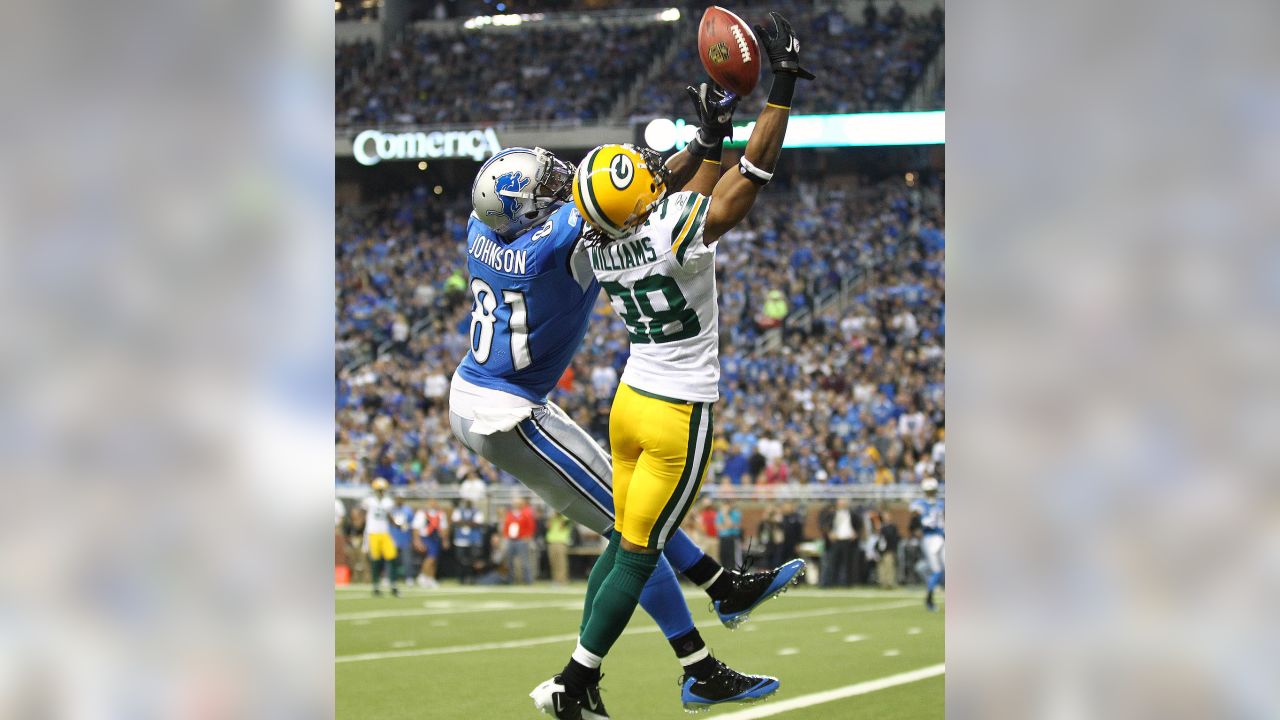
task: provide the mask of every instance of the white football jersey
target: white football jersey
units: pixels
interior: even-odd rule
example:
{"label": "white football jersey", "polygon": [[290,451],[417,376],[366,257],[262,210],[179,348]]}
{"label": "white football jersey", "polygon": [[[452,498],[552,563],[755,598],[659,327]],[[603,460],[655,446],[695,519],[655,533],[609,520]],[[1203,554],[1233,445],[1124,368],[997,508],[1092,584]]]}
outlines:
{"label": "white football jersey", "polygon": [[634,233],[604,246],[588,246],[591,268],[629,331],[630,356],[620,381],[637,390],[682,401],[711,402],[718,400],[718,306],[714,263],[716,243],[709,246],[703,243],[704,225],[711,199],[693,192],[676,192],[664,199]]}
{"label": "white football jersey", "polygon": [[384,496],[380,499],[372,494],[362,499],[362,505],[366,512],[366,523],[365,528],[366,534],[385,534],[390,532],[390,515],[395,506],[395,500],[389,496]]}

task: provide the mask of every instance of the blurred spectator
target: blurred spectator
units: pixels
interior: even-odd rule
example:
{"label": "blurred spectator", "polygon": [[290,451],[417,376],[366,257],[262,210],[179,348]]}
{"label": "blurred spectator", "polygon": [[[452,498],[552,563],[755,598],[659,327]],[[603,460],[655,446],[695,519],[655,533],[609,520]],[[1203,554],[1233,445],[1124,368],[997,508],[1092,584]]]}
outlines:
{"label": "blurred spectator", "polygon": [[782,564],[786,559],[783,552],[785,544],[785,534],[782,522],[782,512],[775,508],[766,511],[761,520],[756,533],[757,541],[763,544],[765,561],[768,567],[775,567]]}
{"label": "blurred spectator", "polygon": [[525,498],[517,496],[514,506],[506,512],[503,522],[503,534],[507,542],[504,560],[508,566],[509,580],[513,585],[519,582],[527,585],[532,583],[536,573],[536,564],[533,552],[533,541],[536,531],[536,520],[532,509]]}
{"label": "blurred spectator", "polygon": [[852,582],[854,543],[858,536],[856,529],[856,516],[849,506],[848,499],[840,498],[835,503],[834,507],[825,512],[822,522],[824,534],[828,539],[829,548],[824,559],[821,575],[823,587],[848,587]]}
{"label": "blurred spectator", "polygon": [[784,560],[796,557],[798,545],[805,540],[804,534],[805,521],[804,517],[797,509],[794,502],[786,502],[782,509],[781,524],[783,532],[783,541],[781,553]]}
{"label": "blurred spectator", "polygon": [[544,539],[546,544],[551,575],[552,584],[563,585],[569,581],[568,559],[568,550],[571,543],[572,523],[566,516],[554,512],[547,522]]}
{"label": "blurred spectator", "polygon": [[733,485],[741,485],[744,477],[749,474],[749,463],[748,458],[739,444],[733,443],[723,463],[722,473]]}
{"label": "blurred spectator", "polygon": [[770,289],[767,294],[762,314],[757,320],[758,327],[763,330],[781,326],[788,313],[787,301],[783,292],[777,289]]}
{"label": "blurred spectator", "polygon": [[396,497],[392,514],[391,535],[397,550],[399,567],[398,572],[399,576],[405,580],[406,584],[411,584],[417,569],[417,562],[414,550],[413,534],[410,527],[415,511],[403,498]]}
{"label": "blurred spectator", "polygon": [[467,475],[465,480],[459,485],[459,492],[464,501],[470,502],[472,506],[481,506],[487,495],[487,486],[485,482],[479,478],[476,474],[472,473]]}
{"label": "blurred spectator", "polygon": [[741,519],[741,512],[729,502],[722,502],[715,518],[716,529],[719,540],[719,559],[722,566],[728,568],[742,566],[741,540],[742,534]]}
{"label": "blurred spectator", "polygon": [[449,550],[450,523],[448,510],[441,508],[439,502],[432,499],[416,512],[412,520],[415,548],[422,558],[417,577],[417,585],[431,589],[438,587],[437,575],[440,559],[445,551]]}
{"label": "blurred spectator", "polygon": [[879,559],[877,567],[877,576],[880,586],[885,589],[893,589],[897,587],[897,569],[896,560],[901,537],[899,529],[888,513],[887,508],[882,508],[877,517],[879,528],[879,538],[878,545]]}
{"label": "blurred spectator", "polygon": [[455,558],[459,568],[459,583],[465,585],[473,582],[483,563],[485,533],[483,528],[484,516],[471,500],[463,500],[453,512],[451,517],[452,533],[452,541]]}
{"label": "blurred spectator", "polygon": [[717,512],[713,503],[710,499],[704,499],[698,514],[698,520],[700,531],[706,542],[700,546],[707,555],[719,556],[719,535],[717,527]]}

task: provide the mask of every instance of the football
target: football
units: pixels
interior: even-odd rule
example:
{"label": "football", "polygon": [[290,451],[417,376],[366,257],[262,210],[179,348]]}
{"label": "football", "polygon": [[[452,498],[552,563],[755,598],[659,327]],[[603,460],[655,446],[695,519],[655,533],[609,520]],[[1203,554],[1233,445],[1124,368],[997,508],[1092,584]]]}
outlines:
{"label": "football", "polygon": [[747,96],[757,86],[762,65],[758,43],[749,25],[731,11],[719,6],[711,6],[705,12],[701,20],[698,33],[699,57],[709,76],[722,87],[741,96]]}

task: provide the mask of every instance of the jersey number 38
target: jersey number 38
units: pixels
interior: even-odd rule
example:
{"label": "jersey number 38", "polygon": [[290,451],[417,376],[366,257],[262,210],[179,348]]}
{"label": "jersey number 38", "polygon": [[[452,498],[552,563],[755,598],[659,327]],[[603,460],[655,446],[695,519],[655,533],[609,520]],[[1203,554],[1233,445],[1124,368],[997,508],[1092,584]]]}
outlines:
{"label": "jersey number 38", "polygon": [[[617,311],[627,327],[630,341],[636,344],[673,342],[697,336],[702,330],[696,311],[690,307],[675,279],[665,275],[650,275],[637,282],[630,288],[613,281],[601,282],[601,286],[609,295]],[[655,300],[659,296],[666,309],[655,308]],[[678,328],[669,327],[674,323],[678,323]]]}

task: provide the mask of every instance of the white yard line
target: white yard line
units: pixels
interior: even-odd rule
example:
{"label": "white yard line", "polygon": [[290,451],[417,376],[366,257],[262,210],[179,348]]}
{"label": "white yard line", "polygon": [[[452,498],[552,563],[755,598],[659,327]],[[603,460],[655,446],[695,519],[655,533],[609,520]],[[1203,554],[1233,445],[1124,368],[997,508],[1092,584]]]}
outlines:
{"label": "white yard line", "polygon": [[[481,651],[511,649],[577,640],[577,633],[561,635],[538,637],[521,640],[463,645],[390,652],[378,652],[338,656],[334,658],[336,663],[382,660],[387,659],[441,655]],[[850,608],[822,608],[811,610],[753,616],[750,623],[758,623],[831,615],[888,610],[914,606],[916,603],[900,603]],[[626,629],[623,634],[628,635],[661,632],[657,626]]]}
{"label": "white yard line", "polygon": [[870,693],[938,676],[945,674],[945,664],[939,664],[854,684],[831,690],[808,694],[784,700],[773,701],[734,712],[716,716],[716,720],[752,720],[769,717],[804,708]]}
{"label": "white yard line", "polygon": [[442,608],[412,608],[357,612],[336,613],[335,621],[375,620],[400,617],[435,616],[489,612],[517,612],[527,610],[550,609],[574,609],[581,610],[581,602],[561,601],[555,602],[509,604],[474,607]]}
{"label": "white yard line", "polygon": [[410,657],[418,657],[490,650],[501,650],[519,648],[562,642],[569,642],[577,639],[577,633],[553,636],[549,636],[520,640],[412,650],[368,653],[335,657],[335,663],[355,662]]}

